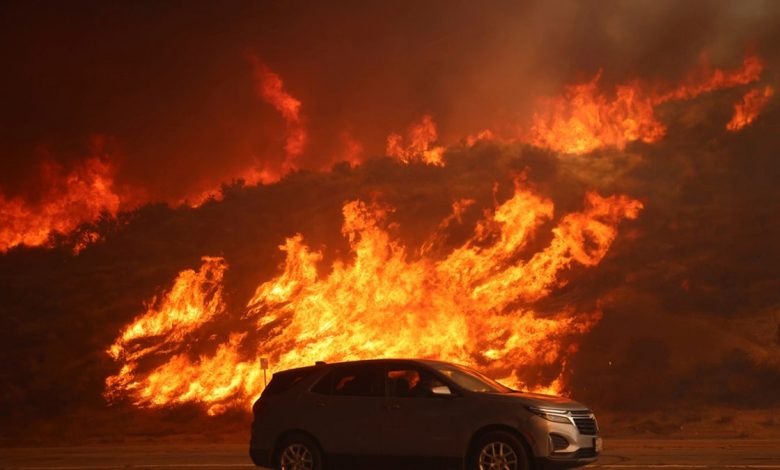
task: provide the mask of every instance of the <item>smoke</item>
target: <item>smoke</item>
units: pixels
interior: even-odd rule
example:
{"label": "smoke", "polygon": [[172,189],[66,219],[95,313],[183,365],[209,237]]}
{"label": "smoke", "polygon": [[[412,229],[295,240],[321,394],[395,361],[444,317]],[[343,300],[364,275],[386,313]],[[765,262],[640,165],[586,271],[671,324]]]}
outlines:
{"label": "smoke", "polygon": [[[69,162],[83,157],[83,141],[96,132],[114,137],[122,151],[116,162],[118,182],[143,189],[150,201],[176,202],[241,176],[248,169],[288,167],[291,149],[298,168],[321,169],[345,158],[345,133],[370,156],[383,153],[387,137],[429,113],[438,122],[440,139],[446,143],[487,128],[509,130],[529,118],[539,97],[558,94],[564,84],[592,78],[600,69],[605,87],[633,78],[676,82],[705,51],[715,65],[734,66],[748,46],[769,59],[776,57],[778,5],[767,2],[615,2],[500,2],[484,5],[432,1],[385,4],[343,2],[320,5],[293,2],[275,3],[235,2],[229,7],[200,6],[112,5],[92,1],[70,6],[9,3],[3,5],[2,54],[9,63],[2,80],[0,187],[8,197],[22,192],[24,177],[35,174],[40,158],[34,150],[44,144],[58,161]],[[300,103],[299,111],[307,117],[308,144],[303,148],[298,112],[281,119],[274,104],[256,88],[255,77],[265,69],[284,82],[282,92]],[[248,50],[265,66],[247,58]]]}

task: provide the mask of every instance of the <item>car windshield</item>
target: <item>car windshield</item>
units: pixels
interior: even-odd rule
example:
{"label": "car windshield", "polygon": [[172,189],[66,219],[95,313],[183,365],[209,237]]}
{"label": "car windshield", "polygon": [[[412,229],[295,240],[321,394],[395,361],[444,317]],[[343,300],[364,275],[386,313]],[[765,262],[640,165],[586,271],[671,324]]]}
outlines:
{"label": "car windshield", "polygon": [[508,393],[513,391],[513,390],[469,368],[463,366],[443,363],[432,363],[431,366],[461,387],[466,390],[474,392],[491,393]]}

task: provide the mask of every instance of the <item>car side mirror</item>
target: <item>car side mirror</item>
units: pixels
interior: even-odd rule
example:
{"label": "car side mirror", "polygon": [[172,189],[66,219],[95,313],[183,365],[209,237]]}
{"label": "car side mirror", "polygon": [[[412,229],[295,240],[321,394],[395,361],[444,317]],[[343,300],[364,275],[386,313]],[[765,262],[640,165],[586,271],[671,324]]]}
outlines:
{"label": "car side mirror", "polygon": [[431,395],[438,397],[450,397],[454,395],[448,386],[444,385],[438,385],[440,386],[435,386],[431,388]]}

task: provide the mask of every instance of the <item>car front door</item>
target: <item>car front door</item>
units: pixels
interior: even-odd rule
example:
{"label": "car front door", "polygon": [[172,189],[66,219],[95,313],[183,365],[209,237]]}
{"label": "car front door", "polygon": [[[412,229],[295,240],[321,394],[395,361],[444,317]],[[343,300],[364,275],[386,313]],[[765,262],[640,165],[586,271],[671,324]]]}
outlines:
{"label": "car front door", "polygon": [[[459,433],[457,416],[459,403],[459,397],[444,394],[446,385],[426,369],[410,362],[386,365],[385,378],[388,395],[387,407],[389,417],[387,431],[388,450],[391,455],[404,456],[439,457],[456,457],[460,454],[458,445]],[[432,393],[434,388],[440,395]]]}
{"label": "car front door", "polygon": [[337,455],[374,455],[382,452],[384,435],[383,422],[387,414],[383,368],[381,364],[356,364],[337,367],[313,386],[305,401],[311,402],[310,428],[327,453]]}

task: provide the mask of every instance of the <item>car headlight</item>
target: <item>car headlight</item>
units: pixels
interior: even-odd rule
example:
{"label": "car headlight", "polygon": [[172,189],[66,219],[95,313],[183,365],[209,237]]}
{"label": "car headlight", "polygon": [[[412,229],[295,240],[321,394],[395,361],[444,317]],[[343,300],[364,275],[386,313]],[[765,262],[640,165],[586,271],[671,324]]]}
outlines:
{"label": "car headlight", "polygon": [[534,406],[528,406],[527,409],[538,416],[550,421],[559,423],[572,424],[572,422],[568,415],[568,413],[566,410],[562,410],[549,408],[542,408]]}

